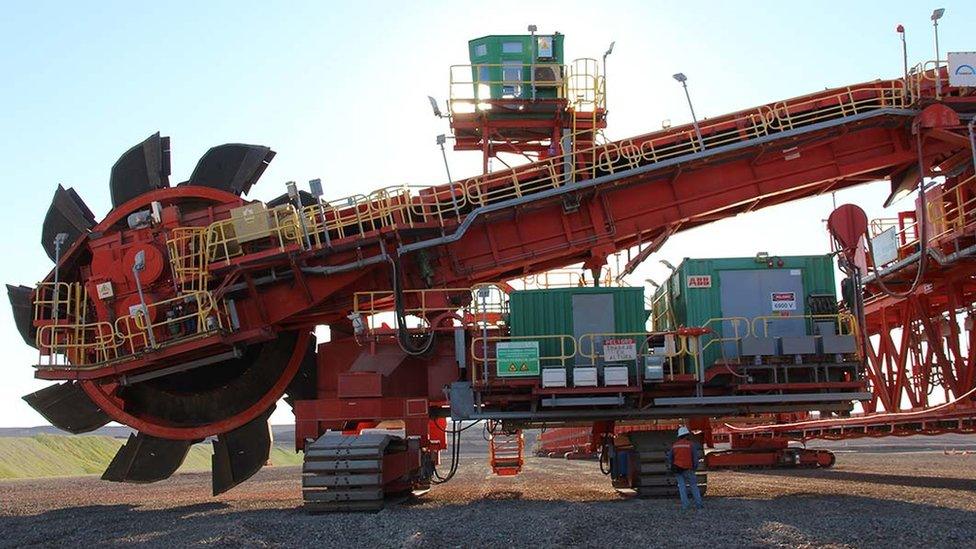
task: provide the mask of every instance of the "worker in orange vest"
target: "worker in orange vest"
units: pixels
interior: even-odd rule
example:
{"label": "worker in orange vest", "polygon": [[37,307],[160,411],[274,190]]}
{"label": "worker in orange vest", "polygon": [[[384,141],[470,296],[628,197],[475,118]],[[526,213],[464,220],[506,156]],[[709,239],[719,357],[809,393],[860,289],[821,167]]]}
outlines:
{"label": "worker in orange vest", "polygon": [[682,425],[677,432],[678,439],[667,452],[667,462],[671,470],[675,475],[680,498],[683,509],[687,510],[689,506],[687,491],[689,487],[697,509],[704,508],[695,472],[697,470],[700,457],[700,451],[697,445],[691,437],[689,429]]}

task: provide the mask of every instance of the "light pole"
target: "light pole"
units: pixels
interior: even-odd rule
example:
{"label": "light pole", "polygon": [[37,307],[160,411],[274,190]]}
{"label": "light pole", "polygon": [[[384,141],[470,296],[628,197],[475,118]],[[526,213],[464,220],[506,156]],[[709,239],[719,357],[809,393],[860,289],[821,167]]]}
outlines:
{"label": "light pole", "polygon": [[55,255],[55,265],[53,281],[53,318],[55,326],[59,318],[59,279],[60,259],[61,249],[67,241],[69,235],[66,233],[59,233],[54,237]]}
{"label": "light pole", "polygon": [[673,78],[681,84],[684,90],[692,117],[695,131],[701,149],[704,150],[704,144],[703,140],[690,96],[687,85],[687,76],[680,72],[673,75]]}
{"label": "light pole", "polygon": [[940,54],[938,30],[938,22],[945,13],[945,9],[940,8],[933,11],[931,18],[933,22],[935,41],[936,65],[935,63],[936,71],[936,94],[937,98],[941,98],[941,95]]}
{"label": "light pole", "polygon": [[606,69],[607,57],[612,54],[615,45],[615,41],[612,41],[602,58],[603,71],[604,93],[604,103],[606,100],[606,81],[607,71]]}
{"label": "light pole", "polygon": [[322,231],[324,235],[324,239],[327,247],[331,249],[331,244],[325,208],[323,204],[322,196],[324,195],[322,183],[320,177],[315,179],[309,180],[310,193],[315,197],[321,219],[322,227]]}
{"label": "light pole", "polygon": [[132,270],[133,275],[137,288],[140,305],[140,312],[144,320],[148,338],[151,348],[156,349],[156,341],[154,336],[153,329],[141,284],[140,273],[145,269],[145,257],[146,255],[144,250],[141,250],[136,253]]}
{"label": "light pole", "polygon": [[530,32],[531,39],[531,54],[530,63],[531,81],[532,101],[536,100],[535,69],[535,61],[536,61],[538,45],[535,37],[535,33],[537,30],[537,26],[533,24],[528,26],[527,30]]}
{"label": "light pole", "polygon": [[297,184],[293,181],[287,181],[286,186],[287,194],[292,201],[297,211],[300,224],[304,239],[305,249],[311,249],[311,243],[310,238],[305,221],[302,201],[301,196],[297,188]]}
{"label": "light pole", "polygon": [[445,167],[450,189],[452,206],[459,220],[460,215],[456,197],[454,191],[453,180],[450,173],[448,161],[446,157],[445,143],[447,138],[445,134],[441,134],[436,137],[436,143],[440,148]]}
{"label": "light pole", "polygon": [[968,125],[968,130],[972,152],[973,158],[973,165],[976,170],[976,115],[970,121]]}
{"label": "light pole", "polygon": [[906,97],[909,91],[908,73],[907,46],[904,25],[898,24],[895,31],[899,34],[902,43],[903,57],[903,63],[904,85]]}

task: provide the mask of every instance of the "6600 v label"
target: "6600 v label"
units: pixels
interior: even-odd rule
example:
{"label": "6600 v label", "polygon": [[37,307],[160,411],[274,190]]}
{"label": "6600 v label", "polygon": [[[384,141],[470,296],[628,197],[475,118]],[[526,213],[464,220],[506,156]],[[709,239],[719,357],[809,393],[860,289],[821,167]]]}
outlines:
{"label": "6600 v label", "polygon": [[774,311],[792,311],[796,310],[796,292],[771,292],[771,309]]}

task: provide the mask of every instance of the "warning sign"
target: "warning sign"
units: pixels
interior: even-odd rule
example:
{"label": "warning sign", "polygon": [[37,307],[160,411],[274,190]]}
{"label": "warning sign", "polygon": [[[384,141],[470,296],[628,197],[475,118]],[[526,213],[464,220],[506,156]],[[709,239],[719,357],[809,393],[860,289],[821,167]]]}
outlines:
{"label": "warning sign", "polygon": [[636,343],[634,339],[626,338],[621,339],[606,339],[603,344],[603,360],[607,362],[632,361],[636,360],[637,356]]}
{"label": "warning sign", "polygon": [[771,305],[772,311],[792,311],[796,310],[796,292],[773,292],[771,295]]}
{"label": "warning sign", "polygon": [[499,342],[496,347],[497,369],[497,375],[501,377],[524,376],[536,376],[540,374],[539,345],[538,341],[514,341],[512,342]]}
{"label": "warning sign", "polygon": [[687,277],[687,288],[712,288],[712,277],[709,275],[691,275]]}

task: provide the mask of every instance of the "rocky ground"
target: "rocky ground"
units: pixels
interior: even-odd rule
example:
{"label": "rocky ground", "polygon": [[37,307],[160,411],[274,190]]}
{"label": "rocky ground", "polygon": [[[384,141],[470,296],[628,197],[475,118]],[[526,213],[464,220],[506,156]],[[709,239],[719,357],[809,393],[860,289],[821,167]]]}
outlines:
{"label": "rocky ground", "polygon": [[682,512],[675,501],[629,499],[615,494],[595,463],[530,457],[522,474],[513,478],[492,477],[482,456],[466,456],[457,477],[423,497],[371,514],[307,515],[300,510],[299,468],[273,466],[224,496],[210,498],[208,473],[184,473],[156,485],[118,485],[87,477],[0,482],[0,546],[47,544],[78,546],[142,543],[163,546],[202,545],[384,547],[423,546],[637,546],[765,546],[788,547],[819,546],[973,546],[976,535],[976,454],[948,455],[942,451],[841,453],[836,468],[824,471],[711,472],[705,510]]}

